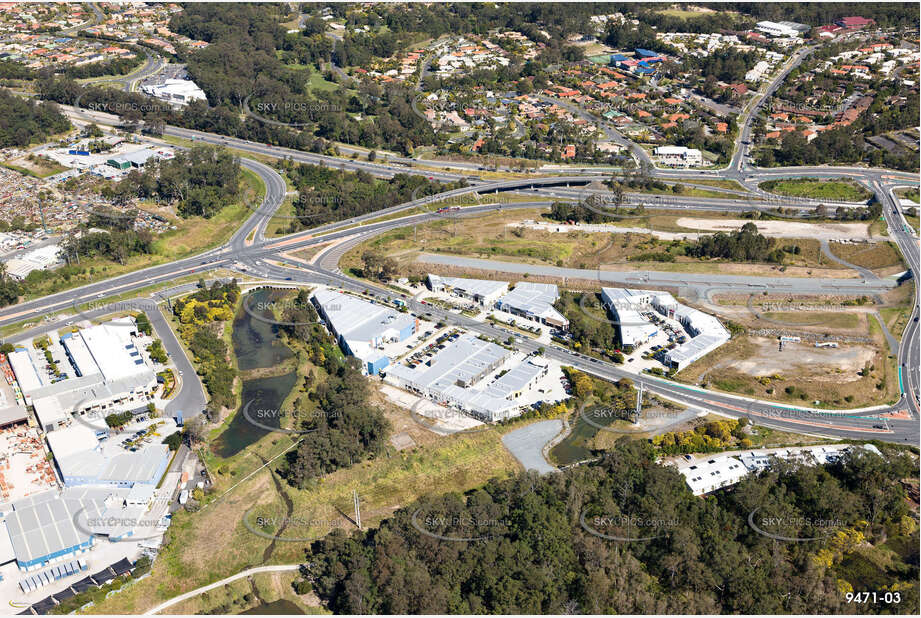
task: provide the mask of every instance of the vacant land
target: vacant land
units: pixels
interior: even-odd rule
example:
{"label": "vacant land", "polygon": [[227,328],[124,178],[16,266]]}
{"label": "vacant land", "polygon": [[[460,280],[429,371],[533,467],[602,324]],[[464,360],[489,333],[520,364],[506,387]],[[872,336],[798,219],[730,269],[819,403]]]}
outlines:
{"label": "vacant land", "polygon": [[[202,451],[216,480],[213,495],[197,513],[176,512],[169,533],[170,539],[154,565],[152,575],[94,608],[96,613],[131,613],[141,611],[176,595],[252,567],[267,564],[292,564],[301,561],[306,540],[324,535],[335,528],[356,529],[351,519],[353,490],[360,495],[363,526],[376,526],[380,520],[418,497],[432,491],[464,491],[481,485],[492,477],[505,477],[521,469],[501,443],[499,430],[441,437],[429,432],[412,420],[410,413],[391,404],[385,409],[395,434],[408,434],[416,446],[399,451],[390,450],[382,457],[325,476],[307,490],[292,489],[273,469],[283,456],[264,469],[262,464],[282,453],[296,442],[287,434],[271,433],[230,459],[219,459],[210,450]],[[286,518],[292,522],[284,531],[268,529],[267,534],[281,537],[274,540],[253,533],[243,522],[246,514],[251,528],[257,516]]]}
{"label": "vacant land", "polygon": [[27,175],[40,178],[45,178],[64,171],[68,169],[51,159],[30,154],[30,155],[8,160],[2,163],[3,166]]}
{"label": "vacant land", "polygon": [[729,233],[736,231],[746,223],[751,222],[755,224],[761,234],[771,237],[784,238],[798,238],[809,237],[827,240],[844,238],[849,239],[868,240],[867,223],[806,222],[785,220],[762,220],[752,221],[744,219],[730,219],[722,218],[716,219],[702,218],[680,217],[675,222],[677,226],[689,229],[704,231],[721,231]]}
{"label": "vacant land", "polygon": [[[888,357],[888,349],[876,322],[867,315],[857,315],[859,322],[858,328],[846,328],[850,334],[868,337],[869,343],[840,342],[838,348],[817,348],[806,339],[799,343],[787,343],[780,351],[777,336],[736,335],[731,341],[677,375],[679,380],[724,391],[759,397],[771,400],[817,407],[850,408],[874,405],[895,400],[898,395],[898,383],[894,365]],[[805,327],[773,325],[773,330],[794,334],[798,328],[806,332]],[[810,316],[822,320],[821,313]],[[821,328],[814,321],[811,326]]]}
{"label": "vacant land", "polygon": [[855,182],[847,179],[825,179],[795,178],[797,179],[773,180],[758,184],[760,188],[766,191],[788,196],[856,202],[864,202],[873,195],[866,189]]}
{"label": "vacant land", "polygon": [[888,275],[903,270],[905,266],[900,253],[893,243],[887,242],[868,244],[839,243],[833,242],[828,244],[833,254],[853,264],[872,270],[880,275]]}
{"label": "vacant land", "polygon": [[[819,241],[812,238],[792,238],[781,241],[783,247],[798,248],[798,253],[787,252],[784,265],[769,263],[742,263],[694,258],[685,255],[686,241],[676,238],[656,238],[657,234],[643,229],[646,217],[621,222],[627,229],[611,226],[617,233],[572,229],[560,232],[554,230],[563,227],[543,219],[547,226],[534,226],[535,220],[541,221],[542,210],[532,209],[495,212],[480,216],[441,220],[421,225],[391,230],[354,248],[345,254],[341,262],[344,268],[361,269],[363,256],[370,248],[396,259],[403,275],[422,273],[423,267],[414,263],[420,253],[433,252],[482,258],[494,258],[524,263],[587,269],[622,270],[652,270],[678,272],[718,272],[745,275],[769,275],[783,272],[789,276],[809,277],[814,276],[849,278],[856,276],[852,270],[841,268],[821,256]],[[676,225],[674,214],[650,215],[649,220],[656,220],[656,227],[670,227],[688,230]],[[694,221],[686,216],[682,221]]]}
{"label": "vacant land", "polygon": [[917,203],[921,202],[921,193],[918,188],[911,188],[909,189],[897,189],[895,192],[898,197],[911,200]]}

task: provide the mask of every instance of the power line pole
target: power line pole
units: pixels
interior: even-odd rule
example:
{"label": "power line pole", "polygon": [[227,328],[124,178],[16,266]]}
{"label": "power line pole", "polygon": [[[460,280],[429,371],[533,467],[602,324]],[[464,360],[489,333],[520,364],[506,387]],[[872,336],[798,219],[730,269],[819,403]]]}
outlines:
{"label": "power line pole", "polygon": [[642,409],[642,400],[644,389],[643,385],[641,383],[637,389],[637,395],[633,421],[635,425],[638,422]]}
{"label": "power line pole", "polygon": [[354,516],[355,522],[359,530],[363,529],[362,528],[360,510],[360,504],[358,495],[357,490],[353,490],[354,510]]}

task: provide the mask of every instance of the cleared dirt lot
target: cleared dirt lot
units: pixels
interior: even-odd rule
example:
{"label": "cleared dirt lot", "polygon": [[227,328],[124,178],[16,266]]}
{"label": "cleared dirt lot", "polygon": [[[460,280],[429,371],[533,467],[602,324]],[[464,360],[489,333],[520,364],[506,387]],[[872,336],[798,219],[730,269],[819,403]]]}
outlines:
{"label": "cleared dirt lot", "polygon": [[822,240],[829,240],[845,238],[850,239],[866,239],[880,241],[887,239],[882,236],[869,236],[867,223],[806,223],[794,221],[761,220],[753,221],[746,219],[708,219],[683,217],[676,220],[677,225],[691,229],[700,230],[732,232],[736,231],[746,223],[753,222],[757,227],[759,232],[766,236],[785,238],[816,238]]}
{"label": "cleared dirt lot", "polygon": [[857,372],[873,359],[875,352],[871,347],[857,344],[843,344],[838,348],[817,348],[807,343],[786,343],[782,351],[778,351],[778,344],[776,340],[763,337],[754,337],[750,339],[752,345],[751,355],[744,359],[727,360],[713,369],[719,369],[731,365],[735,370],[756,377],[778,374],[796,374],[829,380],[842,381],[853,381],[859,379]]}

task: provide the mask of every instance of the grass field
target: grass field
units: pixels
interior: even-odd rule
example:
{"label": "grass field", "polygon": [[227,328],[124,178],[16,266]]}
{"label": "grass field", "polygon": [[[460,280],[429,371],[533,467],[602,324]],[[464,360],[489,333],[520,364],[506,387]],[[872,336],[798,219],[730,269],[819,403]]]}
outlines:
{"label": "grass field", "polygon": [[693,178],[683,179],[683,182],[713,186],[728,189],[748,192],[748,190],[736,180],[704,178],[704,179]]}
{"label": "grass field", "polygon": [[656,12],[663,15],[687,20],[688,19],[692,19],[706,15],[714,11],[709,10],[693,11],[674,8],[672,9],[665,9],[657,11]]}
{"label": "grass field", "polygon": [[760,183],[759,187],[765,191],[788,196],[856,202],[864,202],[873,194],[863,187],[852,181],[846,179],[830,180],[805,178],[794,178],[796,179],[773,180]]}
{"label": "grass field", "polygon": [[910,318],[910,313],[915,293],[915,285],[912,281],[906,284],[889,293],[885,299],[890,306],[885,307],[880,309],[879,312],[886,324],[891,334],[897,338],[900,338]]}
{"label": "grass field", "polygon": [[897,189],[895,192],[898,197],[911,200],[917,203],[921,202],[921,193],[918,188],[906,188],[904,189]]}
{"label": "grass field", "polygon": [[868,244],[856,244],[831,242],[829,246],[833,254],[851,263],[874,271],[905,267],[900,253],[891,242],[884,242]]}
{"label": "grass field", "polygon": [[[374,527],[395,509],[428,492],[461,491],[481,485],[492,476],[506,476],[518,471],[518,465],[503,448],[497,432],[482,432],[462,437],[433,438],[431,443],[328,475],[310,489],[301,491],[291,488],[266,467],[241,483],[230,493],[196,513],[176,512],[170,531],[170,541],[153,567],[153,576],[135,584],[130,590],[112,597],[92,611],[99,613],[130,613],[140,611],[183,592],[260,564],[292,564],[302,560],[305,542],[273,541],[251,533],[243,523],[244,516],[254,505],[262,516],[287,513],[290,518],[321,525],[292,527],[282,535],[288,538],[312,538],[325,534],[337,526],[351,531],[355,526],[341,513],[351,513],[352,491],[358,491],[362,501],[362,524]],[[208,464],[210,469],[226,468],[216,479],[218,495],[261,465],[261,459],[282,452],[292,441],[277,435],[265,438],[228,462]]]}
{"label": "grass field", "polygon": [[675,193],[670,187],[663,189],[651,189],[639,191],[628,189],[627,191],[631,193],[638,193],[656,195],[671,195],[689,197],[716,198],[726,198],[727,194],[721,192],[693,187],[684,185],[684,190],[679,193]]}
{"label": "grass field", "polygon": [[163,613],[173,615],[187,615],[229,613],[237,614],[280,601],[286,601],[292,605],[286,606],[293,611],[295,607],[301,614],[330,614],[319,605],[319,600],[312,594],[300,596],[295,593],[291,583],[301,577],[295,572],[277,572],[275,573],[259,573],[249,577],[237,580],[220,588],[208,591],[169,608]]}

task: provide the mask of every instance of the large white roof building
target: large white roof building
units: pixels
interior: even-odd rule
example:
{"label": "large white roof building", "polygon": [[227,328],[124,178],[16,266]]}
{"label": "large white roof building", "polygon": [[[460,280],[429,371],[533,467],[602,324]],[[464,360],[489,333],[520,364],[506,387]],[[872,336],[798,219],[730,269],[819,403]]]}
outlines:
{"label": "large white roof building", "polygon": [[488,280],[451,277],[444,277],[429,273],[428,278],[429,287],[434,291],[450,291],[458,296],[472,300],[488,307],[492,306],[504,294],[508,292],[508,282]]}
{"label": "large white roof building", "polygon": [[718,456],[701,463],[696,463],[680,470],[693,494],[699,496],[736,483],[748,474],[748,470],[738,458],[726,456]]}
{"label": "large white roof building", "polygon": [[654,149],[654,155],[660,158],[661,162],[668,165],[683,166],[701,165],[703,161],[702,152],[698,149],[689,148],[682,146],[663,145],[665,146],[659,146]]}
{"label": "large white roof building", "polygon": [[417,326],[416,320],[412,315],[401,313],[386,306],[369,302],[344,293],[326,289],[318,289],[311,298],[328,327],[346,352],[364,361],[365,370],[368,374],[375,375],[389,364],[389,360],[379,348],[385,343],[393,341],[403,341],[414,334]]}
{"label": "large white roof building", "polygon": [[439,352],[427,363],[414,368],[399,363],[387,368],[385,380],[397,386],[420,394],[439,403],[452,406],[489,422],[506,419],[516,414],[520,406],[515,399],[548,371],[547,363],[540,359],[532,359],[514,366],[505,374],[483,387],[476,385],[491,373],[503,367],[512,356],[510,351],[493,343],[479,339],[471,334],[465,334]]}
{"label": "large white roof building", "polygon": [[144,93],[169,102],[180,105],[185,105],[196,100],[206,101],[207,97],[203,90],[190,80],[173,79],[169,79],[160,84],[142,86],[141,88]]}
{"label": "large white roof building", "polygon": [[44,368],[36,367],[32,355],[26,348],[19,348],[8,356],[23,395],[33,405],[41,428],[46,431],[54,430],[75,414],[83,414],[95,408],[107,412],[146,405],[147,397],[157,386],[156,375],[134,343],[131,333],[135,331],[132,318],[124,318],[63,335],[60,340],[76,376],[54,381],[42,377]]}
{"label": "large white roof building", "polygon": [[605,306],[620,323],[619,327],[623,345],[633,345],[644,342],[655,333],[655,327],[638,313],[645,307],[651,307],[664,316],[675,319],[683,325],[690,337],[688,341],[668,351],[665,355],[666,362],[679,371],[728,341],[731,335],[715,317],[677,302],[672,295],[666,292],[647,290],[636,290],[621,288],[602,288],[602,298]]}
{"label": "large white roof building", "polygon": [[559,297],[558,287],[553,284],[548,284],[528,282],[520,282],[515,285],[514,289],[497,300],[497,308],[550,325],[564,328],[568,326],[569,321],[552,306]]}

